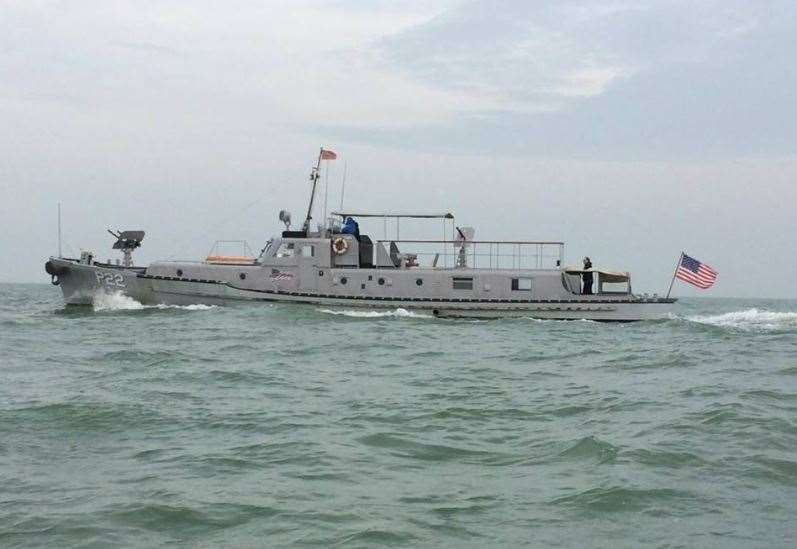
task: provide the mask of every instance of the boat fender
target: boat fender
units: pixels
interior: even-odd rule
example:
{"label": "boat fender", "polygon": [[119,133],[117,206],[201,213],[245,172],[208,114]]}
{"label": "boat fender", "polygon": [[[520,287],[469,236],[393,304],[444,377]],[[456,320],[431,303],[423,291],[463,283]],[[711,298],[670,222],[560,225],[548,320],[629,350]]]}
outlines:
{"label": "boat fender", "polygon": [[333,240],[332,244],[333,250],[335,254],[340,255],[345,254],[349,247],[349,245],[346,239],[342,237],[338,237]]}

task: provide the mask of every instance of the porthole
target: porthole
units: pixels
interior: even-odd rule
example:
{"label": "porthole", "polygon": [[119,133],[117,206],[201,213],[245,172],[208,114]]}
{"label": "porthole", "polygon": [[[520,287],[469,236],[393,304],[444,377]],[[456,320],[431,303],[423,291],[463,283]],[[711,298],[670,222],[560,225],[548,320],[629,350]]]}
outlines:
{"label": "porthole", "polygon": [[319,269],[318,274],[319,277],[323,277],[324,275],[324,273],[321,269],[320,271]]}
{"label": "porthole", "polygon": [[183,275],[183,271],[180,269],[179,268],[176,272],[176,273],[178,277],[182,277]]}
{"label": "porthole", "polygon": [[378,280],[378,284],[380,285],[384,285],[385,283],[385,279],[383,278],[379,278]]}
{"label": "porthole", "polygon": [[416,285],[418,286],[422,286],[423,284],[423,280],[421,278],[417,278],[419,279],[416,279]]}
{"label": "porthole", "polygon": [[239,277],[241,280],[245,280],[246,278],[246,273],[241,273],[240,272]]}
{"label": "porthole", "polygon": [[347,278],[345,277],[341,277],[340,282],[343,286],[344,285],[347,283]]}

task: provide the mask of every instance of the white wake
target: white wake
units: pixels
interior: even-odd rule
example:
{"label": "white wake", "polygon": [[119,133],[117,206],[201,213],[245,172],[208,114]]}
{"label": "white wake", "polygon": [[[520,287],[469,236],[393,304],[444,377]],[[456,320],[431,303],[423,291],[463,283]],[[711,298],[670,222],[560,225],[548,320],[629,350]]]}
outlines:
{"label": "white wake", "polygon": [[216,306],[211,305],[195,304],[182,306],[180,305],[167,305],[163,304],[153,305],[145,305],[130,297],[125,295],[120,292],[98,292],[93,296],[92,305],[95,312],[140,310],[149,309],[177,309],[193,311],[214,309]]}
{"label": "white wake", "polygon": [[319,309],[319,312],[327,314],[345,316],[355,318],[435,318],[431,315],[413,312],[402,308],[388,311],[381,311],[367,310],[369,311],[347,310]]}
{"label": "white wake", "polygon": [[764,311],[754,308],[742,311],[737,311],[715,315],[694,316],[686,317],[686,320],[699,323],[745,330],[776,330],[797,328],[797,312],[786,312]]}

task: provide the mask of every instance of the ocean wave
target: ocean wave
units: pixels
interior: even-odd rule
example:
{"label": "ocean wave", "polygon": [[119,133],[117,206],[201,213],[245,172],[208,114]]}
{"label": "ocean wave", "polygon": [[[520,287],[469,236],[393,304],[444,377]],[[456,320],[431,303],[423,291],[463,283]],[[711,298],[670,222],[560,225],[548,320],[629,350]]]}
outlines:
{"label": "ocean wave", "polygon": [[563,450],[559,453],[560,457],[571,459],[593,459],[600,463],[612,462],[619,452],[619,448],[606,441],[597,438],[592,436],[588,436],[569,443],[568,447]]}
{"label": "ocean wave", "polygon": [[483,450],[420,442],[389,433],[379,432],[361,437],[357,440],[364,445],[374,448],[382,449],[397,457],[410,458],[423,461],[449,461],[464,460],[470,462],[503,456],[496,453],[491,453]]}
{"label": "ocean wave", "polygon": [[402,308],[384,311],[370,310],[356,311],[358,310],[345,310],[319,309],[318,311],[325,314],[337,315],[355,318],[435,318],[431,315],[415,312]]}
{"label": "ocean wave", "polygon": [[120,311],[126,311],[152,309],[157,309],[161,310],[174,309],[193,311],[208,310],[216,308],[215,305],[196,304],[186,305],[168,305],[164,304],[150,305],[145,305],[130,297],[120,292],[97,292],[92,299],[92,307],[95,312]]}
{"label": "ocean wave", "polygon": [[714,315],[699,315],[686,317],[686,320],[697,323],[744,330],[779,330],[797,328],[797,312],[781,312],[761,310],[754,308]]}
{"label": "ocean wave", "polygon": [[553,504],[571,507],[590,513],[605,513],[626,511],[652,512],[659,516],[663,514],[679,514],[685,512],[692,512],[691,507],[699,503],[698,499],[694,493],[670,488],[650,488],[615,486],[593,488],[558,498],[552,501]]}

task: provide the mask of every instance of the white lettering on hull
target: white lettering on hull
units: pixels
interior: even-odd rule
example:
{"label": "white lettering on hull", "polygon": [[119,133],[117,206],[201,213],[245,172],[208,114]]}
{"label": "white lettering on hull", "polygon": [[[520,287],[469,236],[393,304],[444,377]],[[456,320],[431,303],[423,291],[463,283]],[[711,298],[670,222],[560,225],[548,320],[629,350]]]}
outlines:
{"label": "white lettering on hull", "polygon": [[96,270],[95,273],[98,284],[105,288],[117,289],[120,288],[126,288],[123,275],[118,273]]}

